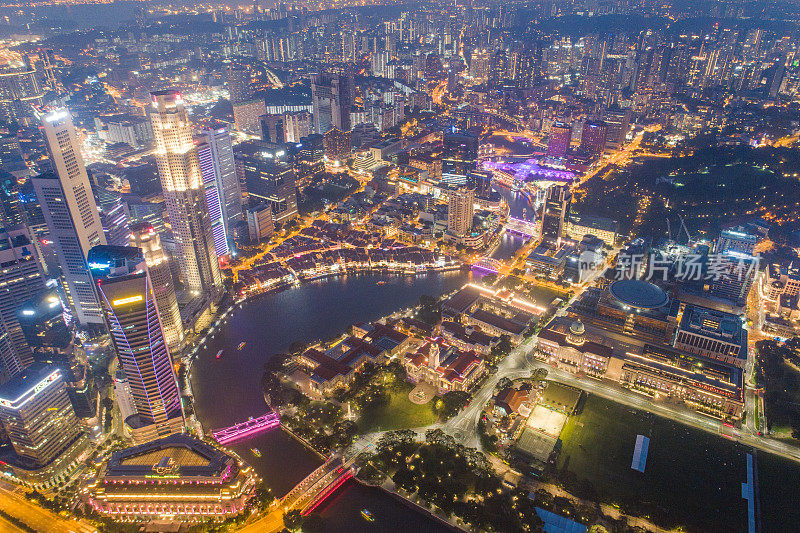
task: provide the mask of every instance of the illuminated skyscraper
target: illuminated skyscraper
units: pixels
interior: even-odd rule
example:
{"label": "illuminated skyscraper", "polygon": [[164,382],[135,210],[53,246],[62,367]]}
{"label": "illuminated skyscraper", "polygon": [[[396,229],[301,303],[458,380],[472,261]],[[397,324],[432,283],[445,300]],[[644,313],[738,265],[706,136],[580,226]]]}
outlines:
{"label": "illuminated skyscraper", "polygon": [[311,84],[314,125],[315,133],[326,134],[331,128],[335,127],[343,131],[349,131],[351,127],[350,114],[354,98],[353,76],[345,75],[336,75],[325,73],[321,73],[312,77]]}
{"label": "illuminated skyscraper", "polygon": [[554,185],[548,189],[546,199],[542,208],[541,218],[542,222],[542,239],[560,242],[561,238],[565,236],[565,224],[569,215],[572,198],[572,194],[568,185]]}
{"label": "illuminated skyscraper", "polygon": [[247,69],[239,67],[229,67],[227,71],[229,95],[231,103],[234,105],[247,101],[250,97],[250,75]]}
{"label": "illuminated skyscraper", "polygon": [[472,52],[470,67],[470,76],[476,83],[483,83],[487,81],[489,69],[489,54],[487,50],[483,49],[476,49]]}
{"label": "illuminated skyscraper", "polygon": [[24,225],[19,225],[0,231],[0,264],[4,265],[0,273],[0,366],[0,382],[4,382],[28,366],[33,362],[33,353],[20,324],[17,312],[21,305],[29,299],[43,294],[46,290],[41,268],[27,229]]}
{"label": "illuminated skyscraper", "polygon": [[91,249],[89,260],[117,354],[128,381],[137,413],[124,420],[136,443],[141,443],[184,431],[184,420],[177,380],[166,342],[152,280],[146,265],[141,249],[133,247],[99,246]]}
{"label": "illuminated skyscraper", "polygon": [[222,281],[211,228],[203,181],[198,158],[197,148],[193,143],[191,127],[182,97],[176,90],[152,92],[153,106],[151,116],[156,143],[155,154],[166,206],[176,245],[178,261],[183,282],[189,290],[208,293],[213,299],[220,293]]}
{"label": "illuminated skyscraper", "polygon": [[291,165],[285,161],[286,155],[284,150],[271,151],[265,150],[255,154],[244,161],[244,173],[251,204],[266,203],[271,206],[274,222],[283,223],[298,215],[295,172]]}
{"label": "illuminated skyscraper", "polygon": [[572,130],[570,124],[558,123],[553,123],[550,128],[548,143],[547,155],[551,157],[561,158],[565,157],[570,146]]}
{"label": "illuminated skyscraper", "polygon": [[80,437],[81,431],[74,411],[69,399],[62,371],[54,366],[37,362],[0,387],[0,418],[17,455],[30,465],[37,468],[47,465],[68,448]]}
{"label": "illuminated skyscraper", "polygon": [[85,168],[75,128],[70,115],[65,109],[45,115],[43,122],[43,129],[52,164],[56,174],[46,174],[33,178],[32,182],[43,213],[61,270],[61,275],[69,305],[73,309],[78,322],[84,326],[96,326],[104,323],[102,313],[86,262],[88,251],[94,246],[106,243],[98,209]]}
{"label": "illuminated skyscraper", "polygon": [[[211,203],[209,199],[210,187],[215,188],[220,207],[219,222],[214,222],[214,215],[211,215],[212,229],[218,257],[227,254],[228,242],[219,243],[218,231],[213,231],[215,223],[223,225],[225,236],[230,239],[235,225],[244,220],[242,204],[242,193],[236,170],[230,133],[227,127],[202,130],[204,143],[199,146],[199,153],[207,202],[211,211]],[[211,163],[210,167],[205,163]],[[215,194],[211,193],[212,199]]]}
{"label": "illuminated skyscraper", "polygon": [[463,236],[469,233],[472,228],[474,212],[474,189],[463,187],[449,193],[448,198],[448,217],[447,222],[448,228],[448,232],[456,236]]}
{"label": "illuminated skyscraper", "polygon": [[606,143],[607,127],[605,123],[598,121],[587,121],[583,127],[580,144],[580,150],[591,155],[601,154],[605,149]]}
{"label": "illuminated skyscraper", "polygon": [[150,224],[136,224],[131,227],[131,244],[142,249],[151,279],[167,345],[171,353],[178,353],[185,337],[168,258],[162,247],[159,235]]}

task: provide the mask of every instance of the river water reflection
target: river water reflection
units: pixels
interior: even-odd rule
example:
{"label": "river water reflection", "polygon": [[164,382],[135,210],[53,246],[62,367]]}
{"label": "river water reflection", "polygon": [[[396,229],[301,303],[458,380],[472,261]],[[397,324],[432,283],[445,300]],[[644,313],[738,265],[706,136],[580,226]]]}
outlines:
{"label": "river water reflection", "polygon": [[[415,305],[423,294],[437,296],[455,290],[470,280],[471,274],[462,271],[418,276],[346,275],[312,282],[252,299],[231,314],[200,351],[192,366],[191,381],[195,399],[195,411],[206,432],[264,414],[267,409],[261,384],[264,363],[274,354],[284,351],[295,341],[306,342],[330,338],[342,333],[354,322],[374,320],[397,310]],[[336,496],[319,509],[330,531],[340,531],[367,526],[359,514],[362,507],[370,508],[378,519],[367,527],[376,531],[436,531],[444,529],[433,521],[414,512],[379,491],[363,487],[351,482]],[[278,495],[283,495],[321,463],[320,459],[281,430],[274,430],[232,448],[257,469]],[[255,457],[250,448],[259,448],[262,457]],[[219,360],[215,357],[219,350],[224,351]],[[236,349],[244,341],[244,348]]]}

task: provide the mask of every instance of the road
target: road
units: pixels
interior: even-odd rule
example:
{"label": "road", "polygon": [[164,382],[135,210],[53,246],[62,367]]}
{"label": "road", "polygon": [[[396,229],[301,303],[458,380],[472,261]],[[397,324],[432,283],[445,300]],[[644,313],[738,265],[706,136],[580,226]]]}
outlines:
{"label": "road", "polygon": [[284,527],[283,518],[283,513],[282,509],[276,508],[266,515],[250,523],[245,523],[244,527],[238,530],[239,533],[268,533],[281,531]]}
{"label": "road", "polygon": [[599,161],[596,166],[580,177],[579,181],[573,185],[579,186],[593,177],[602,169],[609,165],[614,165],[621,166],[627,164],[640,144],[644,133],[658,130],[661,126],[649,126],[637,135],[631,142],[627,144],[621,149],[614,152],[606,158]]}
{"label": "road", "polygon": [[[652,399],[607,381],[578,375],[552,367],[529,356],[524,350],[531,350],[535,344],[535,336],[511,354],[499,365],[498,370],[475,395],[470,405],[453,418],[444,424],[443,429],[467,446],[478,446],[477,427],[483,408],[492,396],[497,382],[504,377],[514,380],[528,376],[533,369],[540,368],[547,369],[549,379],[580,388],[585,391],[635,409],[651,412],[659,416],[718,435],[721,434],[722,425],[720,421],[702,415],[680,404],[672,404]],[[800,448],[768,437],[760,437],[751,433],[736,431],[733,439],[745,445],[800,462]]]}
{"label": "road", "polygon": [[73,519],[65,518],[30,502],[25,499],[25,490],[19,487],[0,481],[0,510],[22,521],[30,527],[41,533],[63,533],[67,532],[82,533],[96,533],[96,528]]}

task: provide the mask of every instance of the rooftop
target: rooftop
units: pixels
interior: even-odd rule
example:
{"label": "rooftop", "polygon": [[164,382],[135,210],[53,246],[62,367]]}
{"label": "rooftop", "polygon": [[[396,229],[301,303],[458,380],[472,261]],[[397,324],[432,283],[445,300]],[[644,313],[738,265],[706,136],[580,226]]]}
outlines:
{"label": "rooftop", "polygon": [[646,281],[633,279],[624,279],[613,282],[609,289],[611,295],[624,304],[634,308],[645,309],[654,309],[662,307],[668,303],[669,299],[667,295],[662,289],[655,285]]}
{"label": "rooftop", "polygon": [[105,476],[155,476],[162,475],[167,471],[182,477],[193,476],[215,476],[223,473],[232,457],[221,450],[192,436],[183,434],[173,435],[147,443],[121,450],[113,453],[108,463]]}
{"label": "rooftop", "polygon": [[[61,376],[61,372],[57,367],[41,362],[36,362],[31,365],[4,384],[0,386],[0,402],[4,401],[13,404],[18,400],[20,400],[37,386],[47,380],[53,381],[57,377]],[[54,374],[58,374],[54,377],[50,377]],[[8,405],[5,407],[12,407],[12,405]]]}

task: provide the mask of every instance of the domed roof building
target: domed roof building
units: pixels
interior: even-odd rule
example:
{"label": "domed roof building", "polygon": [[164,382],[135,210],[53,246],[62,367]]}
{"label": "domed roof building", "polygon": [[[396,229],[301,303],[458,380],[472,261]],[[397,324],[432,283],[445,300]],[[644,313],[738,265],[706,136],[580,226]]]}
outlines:
{"label": "domed roof building", "polygon": [[585,340],[585,328],[583,324],[580,320],[577,320],[570,325],[569,330],[566,336],[566,341],[571,344],[576,346],[580,346],[584,344]]}

